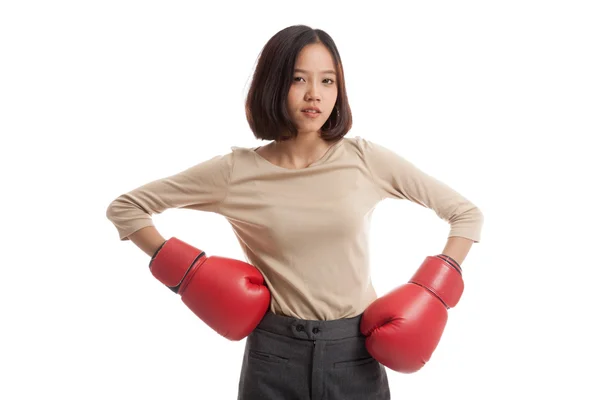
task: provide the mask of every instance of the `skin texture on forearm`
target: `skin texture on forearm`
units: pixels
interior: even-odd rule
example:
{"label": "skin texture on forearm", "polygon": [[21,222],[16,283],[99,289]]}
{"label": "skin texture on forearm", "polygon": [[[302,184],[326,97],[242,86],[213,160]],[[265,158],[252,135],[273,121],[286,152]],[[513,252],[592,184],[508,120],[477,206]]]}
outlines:
{"label": "skin texture on forearm", "polygon": [[166,241],[154,226],[149,226],[139,230],[128,236],[129,239],[139,248],[143,251],[149,256],[152,257],[158,248]]}
{"label": "skin texture on forearm", "polygon": [[450,237],[447,242],[442,253],[452,258],[462,266],[462,265],[470,250],[474,242],[472,240],[460,237]]}

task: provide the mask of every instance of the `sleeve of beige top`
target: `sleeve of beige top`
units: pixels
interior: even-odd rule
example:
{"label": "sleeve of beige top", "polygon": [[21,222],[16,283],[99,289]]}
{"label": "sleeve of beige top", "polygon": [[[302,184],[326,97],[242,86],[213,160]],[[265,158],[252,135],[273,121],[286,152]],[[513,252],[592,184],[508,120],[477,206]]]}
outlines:
{"label": "sleeve of beige top", "polygon": [[405,199],[432,210],[441,218],[450,224],[450,232],[448,237],[458,236],[473,240],[477,244],[480,240],[484,217],[480,209],[465,197],[444,183],[424,172],[406,159],[390,149],[366,139],[359,138],[359,143],[366,165],[370,171],[375,184],[383,198]]}
{"label": "sleeve of beige top", "polygon": [[152,214],[159,214],[170,208],[183,208],[218,213],[219,205],[226,195],[233,166],[233,152],[211,158],[176,174],[150,182],[121,195],[111,202],[106,211],[106,216],[116,227],[120,240],[129,240],[128,236],[147,226],[154,226],[152,219]]}

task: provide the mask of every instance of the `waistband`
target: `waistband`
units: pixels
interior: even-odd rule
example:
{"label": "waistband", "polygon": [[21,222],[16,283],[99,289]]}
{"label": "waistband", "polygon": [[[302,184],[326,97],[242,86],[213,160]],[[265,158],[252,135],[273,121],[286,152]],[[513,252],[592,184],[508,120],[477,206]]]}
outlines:
{"label": "waistband", "polygon": [[345,318],[334,320],[325,321],[319,320],[308,320],[276,314],[269,310],[256,328],[273,333],[290,337],[309,340],[334,340],[355,337],[364,337],[360,331],[360,321],[363,314],[350,318]]}

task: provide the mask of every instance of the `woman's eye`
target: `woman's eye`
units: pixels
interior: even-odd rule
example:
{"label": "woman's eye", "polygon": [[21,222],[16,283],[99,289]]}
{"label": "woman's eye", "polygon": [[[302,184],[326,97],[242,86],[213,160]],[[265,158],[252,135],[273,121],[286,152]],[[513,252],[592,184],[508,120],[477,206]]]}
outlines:
{"label": "woman's eye", "polygon": [[[331,84],[335,83],[334,82],[332,79],[328,78],[324,79],[324,82]],[[304,80],[304,78],[300,77],[294,77],[294,81]]]}

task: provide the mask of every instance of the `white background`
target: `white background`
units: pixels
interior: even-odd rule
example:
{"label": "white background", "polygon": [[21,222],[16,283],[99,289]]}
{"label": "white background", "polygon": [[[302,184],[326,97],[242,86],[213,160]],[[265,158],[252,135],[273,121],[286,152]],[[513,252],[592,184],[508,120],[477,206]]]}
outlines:
{"label": "white background", "polygon": [[[446,331],[429,364],[418,373],[406,375],[388,370],[393,399],[540,399],[554,394],[558,398],[598,399],[599,350],[598,305],[599,256],[598,139],[600,132],[600,14],[592,1],[492,1],[362,2],[270,2],[120,1],[5,1],[0,7],[0,102],[2,217],[0,399],[235,399],[244,343],[224,340],[193,316],[177,297],[152,277],[147,268],[149,257],[130,242],[122,242],[104,212],[111,201],[122,193],[230,150],[230,146],[259,146],[244,120],[244,98],[260,49],[274,33],[292,24],[305,24],[326,30],[338,44],[344,65],[355,124],[348,137],[360,136],[389,147],[469,198],[485,213],[481,243],[475,244],[464,263],[466,291],[459,305],[451,311]],[[425,257],[442,251],[450,227],[432,212],[415,204],[389,199],[378,205],[372,220],[372,277],[379,295],[407,281]],[[169,210],[153,218],[164,237],[176,236],[212,254],[245,260],[229,223],[220,215],[184,210]]]}

